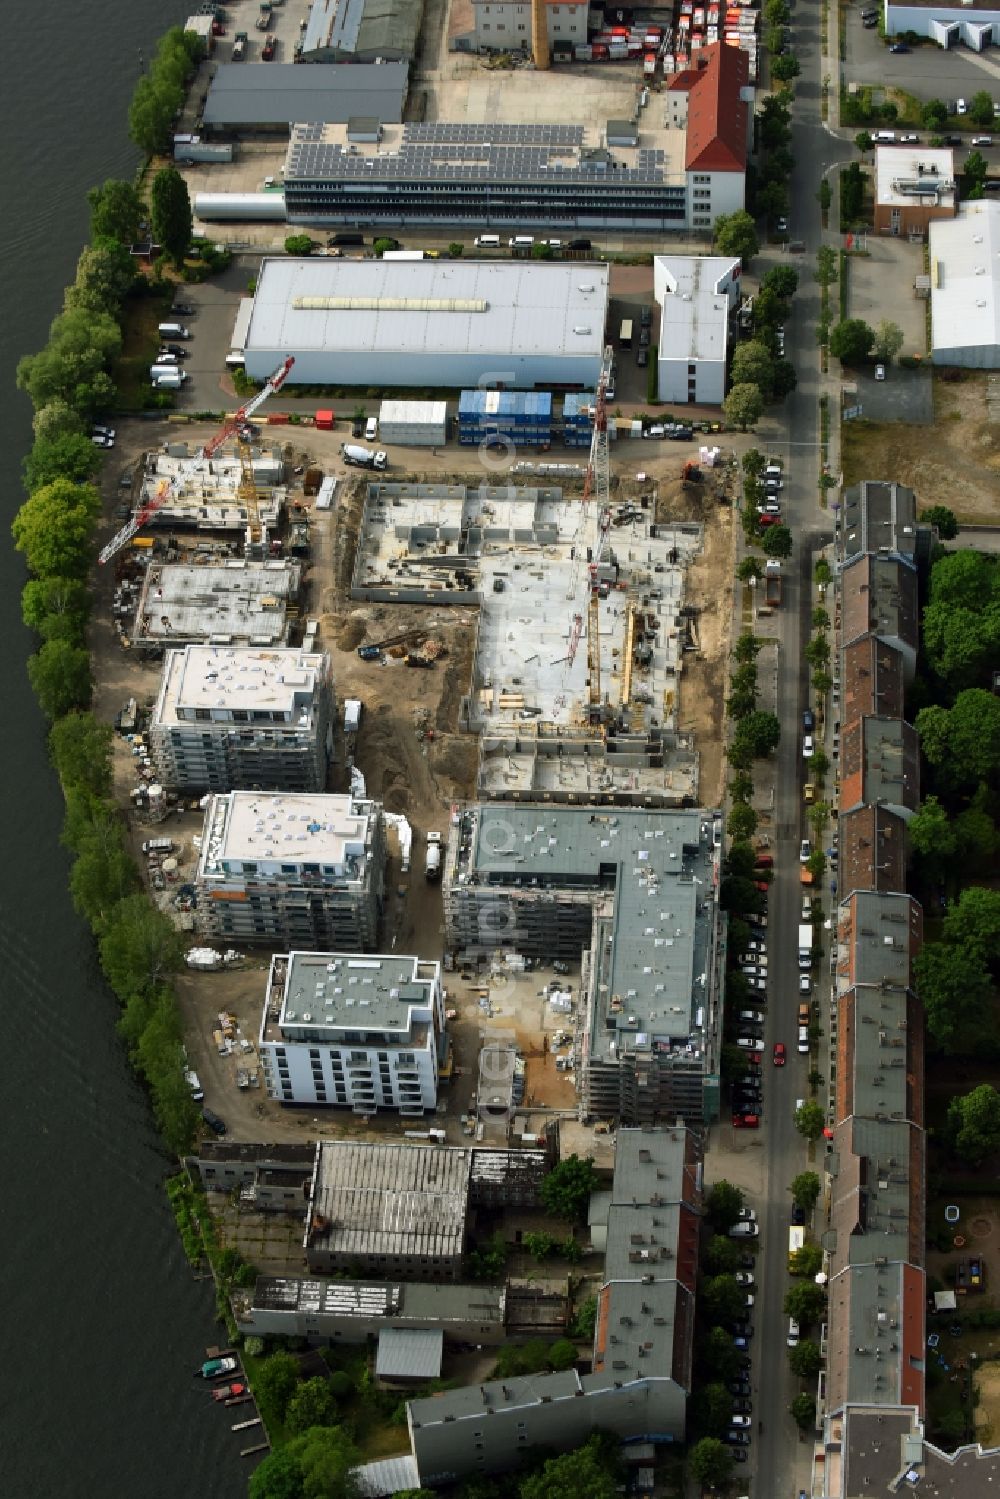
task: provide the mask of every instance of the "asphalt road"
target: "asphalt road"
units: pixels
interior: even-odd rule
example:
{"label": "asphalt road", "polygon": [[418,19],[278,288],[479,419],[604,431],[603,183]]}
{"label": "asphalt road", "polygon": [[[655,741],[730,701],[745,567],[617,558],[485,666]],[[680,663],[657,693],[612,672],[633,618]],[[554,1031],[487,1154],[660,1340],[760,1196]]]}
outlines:
{"label": "asphalt road", "polygon": [[[819,40],[820,7],[799,5],[794,12],[792,49],[802,65],[792,117],[795,165],[790,185],[792,234],[806,243],[806,255],[787,257],[799,269],[800,283],[786,331],[786,350],[798,373],[798,386],[785,403],[779,423],[760,429],[761,445],[786,461],[786,516],[796,541],[792,561],[785,571],[784,597],[777,622],[780,645],[778,700],[783,735],[777,751],[775,816],[772,838],[776,863],[769,901],[769,1003],[765,1037],[765,1196],[757,1206],[761,1228],[754,1352],[754,1412],[764,1431],[754,1430],[751,1491],[756,1495],[791,1496],[807,1485],[811,1445],[802,1440],[788,1412],[799,1385],[788,1369],[784,1299],[788,1287],[787,1244],[791,1216],[790,1181],[807,1166],[804,1142],[794,1127],[795,1100],[808,1096],[809,1059],[796,1053],[798,992],[797,935],[801,905],[799,843],[804,835],[802,713],[808,702],[808,670],[802,654],[813,604],[811,581],[814,550],[828,541],[833,525],[818,503],[820,373],[814,332],[819,314],[819,289],[812,275],[823,234],[816,194],[821,177],[831,166],[851,160],[853,145],[830,134],[821,120],[820,87],[824,69]],[[771,1053],[775,1041],[784,1041],[789,1057],[783,1070],[772,1067]],[[780,259],[769,255],[761,268]]]}

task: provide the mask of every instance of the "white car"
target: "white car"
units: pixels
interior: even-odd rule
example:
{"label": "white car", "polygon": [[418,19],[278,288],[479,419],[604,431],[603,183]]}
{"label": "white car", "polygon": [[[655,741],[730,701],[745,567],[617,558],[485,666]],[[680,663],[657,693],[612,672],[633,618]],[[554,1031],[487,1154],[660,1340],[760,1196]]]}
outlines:
{"label": "white car", "polygon": [[886,377],[886,369],[884,364],[878,363],[875,367],[875,372],[874,377],[877,382],[885,381]]}
{"label": "white car", "polygon": [[802,752],[803,758],[810,758],[813,756],[815,747],[814,736],[811,734],[806,734],[803,738]]}
{"label": "white car", "polygon": [[765,1017],[763,1011],[748,1009],[739,1011],[738,1017],[739,1021],[760,1025],[764,1024]]}
{"label": "white car", "polygon": [[798,1040],[797,1049],[800,1054],[804,1055],[808,1054],[809,1048],[809,1031],[808,1026],[798,1026]]}
{"label": "white car", "polygon": [[799,978],[799,990],[800,994],[807,995],[811,994],[811,979],[808,974],[800,973]]}
{"label": "white car", "polygon": [[759,1236],[759,1230],[756,1222],[743,1221],[739,1221],[732,1226],[728,1231],[728,1237],[735,1239],[746,1238],[755,1238]]}
{"label": "white car", "polygon": [[747,1222],[756,1222],[757,1218],[756,1212],[752,1207],[742,1206],[739,1210],[739,1220]]}
{"label": "white car", "polygon": [[749,1271],[737,1271],[734,1277],[738,1286],[749,1288],[753,1288],[754,1284],[754,1277]]}
{"label": "white car", "polygon": [[755,1297],[749,1290],[746,1294],[745,1305],[746,1309],[749,1310],[753,1308],[755,1304]]}
{"label": "white car", "polygon": [[745,1415],[732,1415],[730,1419],[730,1426],[737,1429],[747,1429],[751,1427],[752,1421],[750,1417]]}
{"label": "white car", "polygon": [[739,1037],[736,1043],[738,1047],[757,1052],[762,1052],[765,1048],[765,1044],[763,1040],[758,1038],[744,1037]]}
{"label": "white car", "polygon": [[812,897],[804,896],[802,902],[801,921],[806,922],[812,920]]}
{"label": "white car", "polygon": [[956,114],[960,116],[967,114],[967,104],[965,99],[961,97],[957,99],[956,108]]}
{"label": "white car", "polygon": [[811,855],[811,845],[809,839],[802,839],[800,846],[799,861],[803,864],[807,863]]}

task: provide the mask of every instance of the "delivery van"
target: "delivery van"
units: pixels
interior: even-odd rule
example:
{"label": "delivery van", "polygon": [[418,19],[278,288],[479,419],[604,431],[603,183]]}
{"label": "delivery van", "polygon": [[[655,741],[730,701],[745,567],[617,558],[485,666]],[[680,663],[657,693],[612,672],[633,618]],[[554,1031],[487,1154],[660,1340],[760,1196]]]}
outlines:
{"label": "delivery van", "polygon": [[500,236],[496,234],[484,234],[476,237],[474,243],[476,248],[485,248],[496,249],[500,248],[501,242]]}
{"label": "delivery van", "polygon": [[158,325],[158,333],[162,339],[180,339],[187,340],[192,336],[189,330],[185,326],[175,322],[163,322]]}

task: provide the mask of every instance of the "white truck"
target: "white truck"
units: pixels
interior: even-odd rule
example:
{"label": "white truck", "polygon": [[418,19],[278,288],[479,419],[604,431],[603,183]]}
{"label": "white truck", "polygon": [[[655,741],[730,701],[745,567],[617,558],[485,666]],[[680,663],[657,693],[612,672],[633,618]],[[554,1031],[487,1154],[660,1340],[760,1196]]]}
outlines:
{"label": "white truck", "polygon": [[438,881],[441,876],[441,831],[428,831],[427,836],[427,844],[425,860],[425,878],[430,882]]}
{"label": "white truck", "polygon": [[381,470],[387,467],[387,453],[383,450],[372,450],[358,444],[342,444],[341,449],[341,454],[345,463],[351,466],[371,468]]}
{"label": "white truck", "polygon": [[800,970],[808,970],[812,963],[813,931],[811,924],[803,923],[798,926],[798,965]]}

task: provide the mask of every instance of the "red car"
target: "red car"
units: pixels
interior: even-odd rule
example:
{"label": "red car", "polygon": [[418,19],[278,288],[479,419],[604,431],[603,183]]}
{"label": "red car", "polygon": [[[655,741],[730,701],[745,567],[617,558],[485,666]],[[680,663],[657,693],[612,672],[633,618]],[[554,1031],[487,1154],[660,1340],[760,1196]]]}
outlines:
{"label": "red car", "polygon": [[783,1067],[786,1062],[786,1048],[784,1043],[779,1042],[774,1044],[773,1053],[773,1064],[777,1067]]}
{"label": "red car", "polygon": [[759,1116],[755,1114],[734,1114],[732,1117],[732,1124],[734,1128],[749,1128],[756,1129],[759,1125]]}
{"label": "red car", "polygon": [[758,525],[762,528],[781,524],[781,514],[769,513],[758,515]]}

